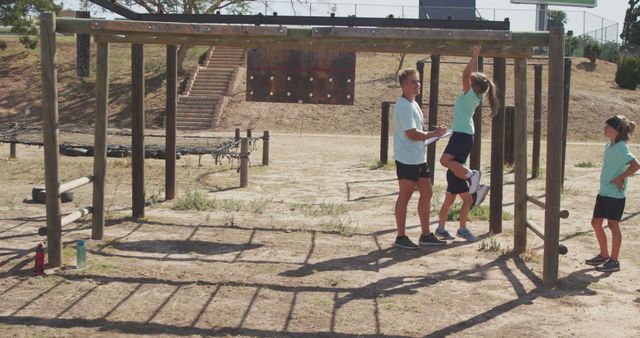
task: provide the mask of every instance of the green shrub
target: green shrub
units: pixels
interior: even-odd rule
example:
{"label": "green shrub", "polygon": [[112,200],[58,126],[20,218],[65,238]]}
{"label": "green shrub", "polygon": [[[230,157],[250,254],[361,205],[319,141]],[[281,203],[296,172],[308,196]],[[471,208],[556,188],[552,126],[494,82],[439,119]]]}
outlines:
{"label": "green shrub", "polygon": [[640,82],[640,56],[636,56],[622,55],[619,60],[615,77],[615,81],[620,88],[635,90]]}
{"label": "green shrub", "polygon": [[619,57],[620,51],[620,47],[618,43],[610,41],[606,42],[602,45],[602,47],[601,58],[610,62],[617,62]]}
{"label": "green shrub", "polygon": [[583,57],[589,58],[591,63],[594,64],[597,58],[600,58],[602,51],[602,47],[600,43],[594,41],[587,43],[584,47]]}
{"label": "green shrub", "polygon": [[175,204],[174,209],[179,210],[206,210],[212,208],[213,204],[207,197],[205,193],[200,191],[194,191],[188,190],[178,198]]}
{"label": "green shrub", "polygon": [[7,47],[7,45],[5,41],[1,41],[0,39],[0,50],[5,50]]}

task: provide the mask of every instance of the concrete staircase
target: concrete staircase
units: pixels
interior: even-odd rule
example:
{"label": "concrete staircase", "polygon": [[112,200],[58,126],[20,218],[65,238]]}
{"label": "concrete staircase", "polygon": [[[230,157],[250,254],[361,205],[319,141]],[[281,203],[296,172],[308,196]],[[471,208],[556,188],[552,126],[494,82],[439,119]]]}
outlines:
{"label": "concrete staircase", "polygon": [[244,67],[246,55],[246,49],[225,47],[210,47],[202,65],[194,67],[192,71],[184,92],[178,97],[177,112],[177,128],[185,130],[212,129],[216,127],[225,105],[233,91],[238,79],[244,74]]}

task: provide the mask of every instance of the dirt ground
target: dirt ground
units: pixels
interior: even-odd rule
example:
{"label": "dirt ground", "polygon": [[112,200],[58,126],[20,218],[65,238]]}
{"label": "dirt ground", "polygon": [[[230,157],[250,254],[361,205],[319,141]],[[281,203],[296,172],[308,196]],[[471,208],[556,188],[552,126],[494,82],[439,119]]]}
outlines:
{"label": "dirt ground", "polygon": [[[104,241],[88,241],[87,268],[75,269],[75,240],[90,238],[91,217],[63,228],[64,268],[43,277],[31,277],[35,245],[47,239],[37,235],[37,229],[44,224],[44,205],[22,202],[34,185],[43,183],[42,148],[18,146],[18,159],[8,161],[9,145],[0,145],[0,180],[4,186],[0,201],[0,337],[75,336],[107,337],[136,335],[189,336],[377,337],[440,336],[604,336],[637,337],[640,331],[640,227],[640,181],[637,175],[630,179],[627,205],[622,228],[621,272],[603,275],[582,262],[598,250],[589,222],[598,185],[603,143],[569,144],[562,206],[570,211],[570,218],[561,221],[560,238],[570,251],[560,258],[558,286],[552,290],[542,286],[542,241],[529,231],[527,252],[517,256],[510,253],[513,242],[513,174],[505,174],[503,232],[488,239],[488,220],[473,220],[469,228],[482,238],[473,243],[456,239],[444,247],[405,251],[392,248],[395,232],[393,210],[396,188],[394,167],[374,168],[379,154],[379,138],[368,136],[273,134],[269,166],[260,166],[260,146],[253,152],[248,188],[239,188],[239,174],[227,164],[216,166],[211,158],[186,157],[178,160],[178,201],[189,191],[206,192],[211,205],[207,210],[175,210],[175,201],[163,202],[163,161],[146,160],[146,194],[150,203],[144,219],[130,219],[130,168],[128,159],[109,159],[107,190],[107,225]],[[92,172],[92,158],[61,157],[62,181]],[[444,171],[438,164],[432,206],[432,226],[436,224],[435,212],[443,198]],[[91,186],[77,189],[74,202],[63,204],[65,213],[91,203]],[[417,240],[419,230],[415,196],[410,205],[408,235]],[[529,180],[529,194],[544,195],[544,162],[541,179]],[[528,218],[542,226],[544,210],[530,205]],[[483,142],[483,167],[488,181],[490,151],[489,142]],[[582,162],[595,164],[589,169],[575,166]],[[632,151],[640,156],[640,146],[632,145]],[[498,250],[480,250],[482,243]],[[456,222],[448,222],[448,229],[456,230]]]}

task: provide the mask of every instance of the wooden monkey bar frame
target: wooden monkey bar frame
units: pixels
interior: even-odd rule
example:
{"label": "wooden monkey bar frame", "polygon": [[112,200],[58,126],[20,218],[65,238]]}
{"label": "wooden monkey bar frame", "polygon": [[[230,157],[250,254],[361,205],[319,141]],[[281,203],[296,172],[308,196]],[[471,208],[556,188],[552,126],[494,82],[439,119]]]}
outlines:
{"label": "wooden monkey bar frame", "polygon": [[[51,12],[41,15],[41,55],[43,87],[43,130],[44,134],[47,219],[49,260],[51,266],[59,266],[62,262],[58,140],[58,108],[56,62],[56,33],[76,33],[93,35],[97,44],[96,107],[95,130],[93,225],[92,239],[102,239],[104,226],[104,180],[106,172],[106,144],[109,42],[132,43],[132,66],[133,134],[143,132],[144,110],[143,104],[144,80],[142,72],[144,44],[167,44],[167,57],[169,68],[175,64],[175,46],[179,44],[232,46],[246,48],[408,53],[461,56],[469,56],[469,46],[479,44],[483,46],[481,57],[494,57],[495,76],[502,93],[501,101],[504,108],[504,75],[506,71],[506,58],[515,58],[516,142],[516,179],[514,252],[523,252],[526,247],[526,185],[527,181],[526,144],[527,86],[526,61],[532,54],[533,47],[549,46],[549,76],[545,227],[543,281],[546,286],[554,286],[557,282],[561,182],[562,136],[564,28],[552,28],[550,32],[518,32],[471,29],[338,27],[289,28],[284,26],[272,27],[245,25],[174,23],[147,21],[115,21],[72,18],[56,18]],[[144,155],[140,156],[134,153],[133,160],[134,184],[133,217],[144,216],[144,186],[135,186],[135,175],[143,175]],[[175,130],[175,120],[168,119],[167,135]],[[169,73],[168,84],[176,83],[175,75]],[[167,109],[175,114],[175,101]],[[504,117],[495,120],[504,128]],[[491,219],[501,220],[501,215],[492,215]],[[503,133],[496,132],[492,137],[503,137]],[[497,168],[502,168],[502,157],[497,164]]]}

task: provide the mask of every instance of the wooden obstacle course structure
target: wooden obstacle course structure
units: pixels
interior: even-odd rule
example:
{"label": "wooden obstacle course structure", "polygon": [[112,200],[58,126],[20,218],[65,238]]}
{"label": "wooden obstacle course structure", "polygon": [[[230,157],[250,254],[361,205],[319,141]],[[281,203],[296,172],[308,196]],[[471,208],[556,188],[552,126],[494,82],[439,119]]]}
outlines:
{"label": "wooden obstacle course structure", "polygon": [[[264,48],[361,52],[417,53],[438,55],[469,56],[469,46],[483,44],[482,57],[494,57],[494,79],[500,92],[504,94],[506,66],[506,58],[515,58],[518,65],[525,64],[535,46],[549,46],[549,121],[547,165],[547,194],[545,220],[545,246],[544,285],[553,286],[557,281],[560,188],[555,179],[560,176],[561,162],[560,153],[555,150],[562,131],[562,113],[563,54],[564,32],[562,28],[554,28],[549,32],[520,33],[507,31],[494,32],[480,27],[493,22],[474,22],[472,26],[462,29],[451,28],[452,22],[446,20],[441,24],[450,26],[424,28],[413,30],[352,27],[334,27],[325,29],[251,26],[237,26],[214,24],[151,22],[123,20],[115,21],[67,18],[56,18],[50,12],[41,16],[44,133],[45,137],[45,166],[47,201],[47,223],[51,266],[61,265],[60,216],[57,123],[58,119],[56,65],[56,33],[77,33],[93,35],[99,51],[98,69],[102,69],[97,76],[97,119],[106,121],[108,84],[106,67],[109,43],[132,43],[132,86],[136,145],[144,144],[143,106],[142,97],[144,86],[142,74],[144,44],[162,44],[172,46],[185,43],[192,44],[231,46],[246,48]],[[101,238],[105,218],[95,219],[96,208],[104,208],[104,154],[96,151],[94,177],[94,233],[96,239]],[[501,147],[492,161],[492,184],[501,185],[502,179],[504,115],[502,110],[493,120],[492,135],[495,139],[491,146]],[[134,151],[133,165],[134,169],[134,185],[139,192],[134,192],[134,217],[144,217],[144,207],[140,208],[140,195],[145,196],[142,171],[143,156]],[[491,223],[501,230],[501,213],[491,212]],[[104,126],[96,126],[96,144],[102,142]],[[492,191],[492,206],[502,199],[501,190]],[[526,80],[523,90],[516,90],[516,101],[526,98]],[[526,107],[518,109],[516,114],[526,114]],[[434,25],[437,21],[416,19]],[[169,113],[176,111],[174,106],[165,110]],[[302,25],[310,25],[312,21],[303,21]],[[520,177],[515,184],[522,184]],[[168,54],[167,60],[174,59]],[[499,100],[504,103],[504,95]],[[517,227],[526,225],[517,223]]]}

